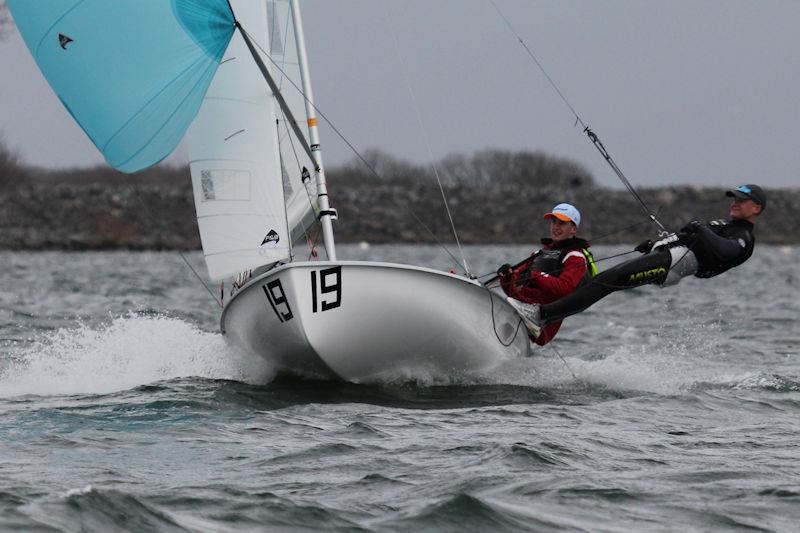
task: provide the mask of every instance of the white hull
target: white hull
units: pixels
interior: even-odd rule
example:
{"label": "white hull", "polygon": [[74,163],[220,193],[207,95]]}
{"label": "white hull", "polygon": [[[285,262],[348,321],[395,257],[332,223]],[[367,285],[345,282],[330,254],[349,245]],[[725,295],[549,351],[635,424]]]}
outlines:
{"label": "white hull", "polygon": [[419,267],[383,263],[338,261],[294,263],[274,269],[250,281],[227,303],[221,319],[222,330],[234,344],[244,347],[264,358],[279,371],[304,375],[335,377],[354,382],[368,381],[383,376],[416,375],[422,371],[426,375],[450,376],[492,368],[504,360],[528,355],[530,346],[526,332],[515,312],[502,296],[489,291],[476,282],[459,276]]}

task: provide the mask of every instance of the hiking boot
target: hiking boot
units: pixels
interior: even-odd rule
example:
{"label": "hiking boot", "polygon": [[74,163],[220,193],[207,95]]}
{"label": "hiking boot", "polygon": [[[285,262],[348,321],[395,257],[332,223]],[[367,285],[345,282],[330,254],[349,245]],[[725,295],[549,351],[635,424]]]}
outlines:
{"label": "hiking boot", "polygon": [[512,305],[522,320],[530,334],[537,339],[541,332],[542,326],[540,316],[540,304],[531,304],[525,303],[507,296],[507,300],[511,306]]}

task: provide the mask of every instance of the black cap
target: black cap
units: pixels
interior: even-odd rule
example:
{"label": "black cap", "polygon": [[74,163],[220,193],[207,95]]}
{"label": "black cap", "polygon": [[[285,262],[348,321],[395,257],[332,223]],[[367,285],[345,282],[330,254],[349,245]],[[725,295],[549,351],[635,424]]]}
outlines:
{"label": "black cap", "polygon": [[740,198],[752,199],[756,204],[762,205],[762,209],[766,207],[766,196],[763,190],[760,186],[753,184],[744,184],[746,185],[741,185],[736,188],[726,192],[726,196]]}

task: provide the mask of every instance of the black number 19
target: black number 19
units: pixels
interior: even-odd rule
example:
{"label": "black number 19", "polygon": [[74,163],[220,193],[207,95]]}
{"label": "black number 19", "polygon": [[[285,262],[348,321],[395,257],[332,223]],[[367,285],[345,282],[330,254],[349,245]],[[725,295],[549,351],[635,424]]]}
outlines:
{"label": "black number 19", "polygon": [[[293,318],[293,314],[292,312],[281,284],[280,279],[276,279],[263,286],[263,289],[267,297],[270,304],[281,322],[285,322]],[[280,310],[278,306],[285,306],[286,311]]]}
{"label": "black number 19", "polygon": [[333,301],[325,300],[321,300],[321,311],[325,311],[336,308],[341,306],[342,287],[341,286],[341,266],[338,266],[311,272],[312,304],[312,312],[318,312],[318,302],[324,294],[336,293]]}

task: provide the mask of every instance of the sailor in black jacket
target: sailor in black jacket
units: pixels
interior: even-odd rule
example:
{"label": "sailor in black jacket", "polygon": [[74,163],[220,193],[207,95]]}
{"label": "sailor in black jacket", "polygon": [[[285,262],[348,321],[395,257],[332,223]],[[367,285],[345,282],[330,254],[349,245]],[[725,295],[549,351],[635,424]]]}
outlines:
{"label": "sailor in black jacket", "polygon": [[677,233],[655,243],[648,240],[635,248],[645,255],[616,266],[599,274],[589,283],[563,298],[545,305],[528,305],[518,311],[532,335],[536,336],[544,325],[582,311],[609,294],[616,291],[653,283],[665,286],[676,284],[683,277],[693,275],[699,278],[711,278],[745,262],[752,254],[755,241],[753,234],[755,220],[766,206],[766,196],[761,187],[747,183],[725,193],[734,199],[730,207],[729,221],[717,220],[705,224],[695,221],[686,225]]}

